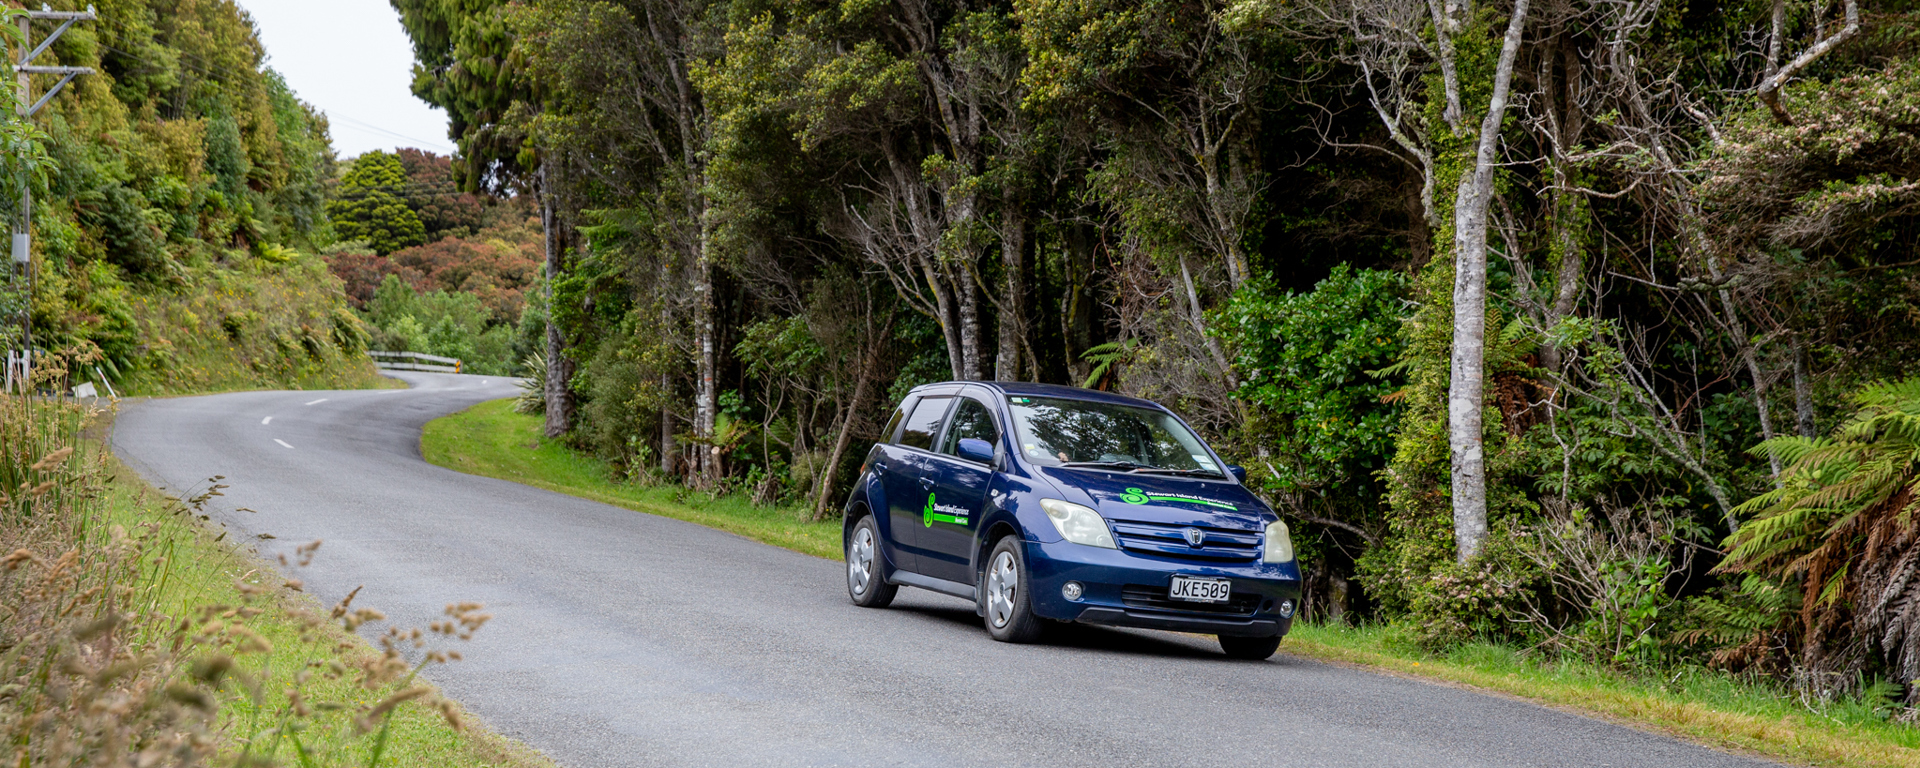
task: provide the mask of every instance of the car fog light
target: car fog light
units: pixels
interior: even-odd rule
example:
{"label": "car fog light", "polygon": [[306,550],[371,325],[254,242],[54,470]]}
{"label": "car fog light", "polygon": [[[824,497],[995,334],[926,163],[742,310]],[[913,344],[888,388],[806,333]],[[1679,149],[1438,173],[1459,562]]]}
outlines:
{"label": "car fog light", "polygon": [[1079,583],[1070,581],[1063,586],[1062,593],[1063,597],[1070,601],[1079,601],[1083,594],[1083,586]]}
{"label": "car fog light", "polygon": [[1279,615],[1283,618],[1291,618],[1295,610],[1294,602],[1290,599],[1281,601],[1278,608]]}

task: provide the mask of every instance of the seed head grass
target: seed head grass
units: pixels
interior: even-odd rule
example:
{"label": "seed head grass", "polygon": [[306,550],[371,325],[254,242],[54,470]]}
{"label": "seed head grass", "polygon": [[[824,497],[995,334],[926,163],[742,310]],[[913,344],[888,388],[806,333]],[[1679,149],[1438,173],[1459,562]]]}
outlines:
{"label": "seed head grass", "polygon": [[228,486],[218,476],[181,498],[154,491],[91,438],[110,414],[65,400],[0,396],[0,575],[0,763],[23,766],[479,766],[547,766],[543,756],[485,730],[420,677],[425,668],[460,661],[459,647],[485,626],[489,617],[478,603],[452,603],[441,618],[419,629],[391,625],[377,609],[354,604],[357,593],[326,609],[306,593],[296,574],[323,555],[322,542],[308,542],[268,563],[243,550],[211,521],[210,507]]}

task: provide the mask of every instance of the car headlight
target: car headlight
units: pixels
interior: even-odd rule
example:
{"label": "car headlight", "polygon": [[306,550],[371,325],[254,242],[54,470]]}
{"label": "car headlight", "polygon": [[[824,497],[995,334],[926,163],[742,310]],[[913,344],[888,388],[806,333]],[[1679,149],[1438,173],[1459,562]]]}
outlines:
{"label": "car headlight", "polygon": [[1043,499],[1040,504],[1050,521],[1063,538],[1074,543],[1112,549],[1116,546],[1104,519],[1094,510],[1088,507],[1056,499]]}
{"label": "car headlight", "polygon": [[1264,563],[1276,564],[1289,562],[1295,559],[1288,526],[1282,521],[1275,521],[1266,528],[1265,546],[1262,559]]}

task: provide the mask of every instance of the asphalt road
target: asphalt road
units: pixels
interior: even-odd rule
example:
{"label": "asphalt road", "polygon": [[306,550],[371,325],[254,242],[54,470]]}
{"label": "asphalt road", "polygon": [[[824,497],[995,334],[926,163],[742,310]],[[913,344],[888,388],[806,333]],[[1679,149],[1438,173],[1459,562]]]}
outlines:
{"label": "asphalt road", "polygon": [[407,373],[412,390],[244,393],[138,402],[118,417],[113,442],[119,455],[158,486],[191,491],[218,473],[232,486],[217,506],[215,519],[258,540],[267,556],[322,538],[318,559],[297,574],[325,604],[364,584],[358,605],[378,607],[403,626],[423,626],[454,600],[484,601],[495,618],[463,650],[467,660],[433,671],[431,678],[490,725],[573,767],[682,765],[707,766],[1620,766],[1710,768],[1769,764],[1505,698],[1288,657],[1255,663],[1226,660],[1211,639],[1157,632],[1079,628],[1050,645],[1014,646],[990,641],[968,602],[905,588],[891,610],[857,609],[845,597],[843,566],[717,531],[428,465],[417,451],[420,429],[429,419],[516,391],[506,378]]}

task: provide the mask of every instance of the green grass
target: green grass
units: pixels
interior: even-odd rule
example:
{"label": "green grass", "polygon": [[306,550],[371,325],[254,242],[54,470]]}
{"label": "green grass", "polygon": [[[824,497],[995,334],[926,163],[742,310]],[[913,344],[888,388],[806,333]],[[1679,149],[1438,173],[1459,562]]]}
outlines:
{"label": "green grass", "polygon": [[1301,625],[1295,625],[1282,650],[1321,660],[1362,665],[1403,675],[1442,680],[1516,696],[1725,749],[1815,765],[1886,768],[1920,766],[1920,728],[1888,721],[1884,707],[1856,701],[1809,706],[1782,688],[1699,667],[1633,674],[1578,661],[1542,661],[1512,648],[1486,644],[1468,644],[1441,655],[1424,653],[1387,628]]}
{"label": "green grass", "polygon": [[[1656,673],[1628,673],[1578,661],[1543,662],[1514,648],[1483,644],[1466,645],[1443,655],[1425,653],[1387,628],[1310,625],[1297,624],[1281,649],[1291,654],[1505,694],[1724,749],[1801,763],[1852,768],[1920,767],[1920,728],[1893,723],[1871,703],[1845,702],[1809,707],[1781,688],[1702,668]],[[799,510],[756,507],[737,495],[716,498],[675,488],[638,486],[613,482],[607,465],[542,437],[539,417],[512,413],[510,399],[485,403],[429,423],[422,438],[423,453],[430,462],[464,472],[498,478],[734,532],[770,544],[829,559],[840,558],[839,523],[805,523]]]}
{"label": "green grass", "polygon": [[[352,709],[374,703],[389,692],[364,690],[351,674],[331,678],[325,674],[327,661],[336,660],[350,668],[380,656],[366,641],[325,620],[328,612],[309,595],[287,587],[270,565],[237,548],[239,543],[187,515],[168,512],[175,504],[115,461],[114,479],[109,485],[105,508],[111,524],[155,539],[164,559],[147,563],[138,600],[141,615],[178,619],[200,615],[206,606],[244,606],[259,612],[235,610],[227,618],[228,625],[241,624],[267,641],[270,650],[235,656],[240,676],[232,676],[219,701],[224,752],[233,758],[244,752],[273,759],[277,765],[301,765],[291,739],[273,737],[296,675],[310,673],[302,691],[315,712],[296,734],[317,765],[368,766],[378,732],[362,733],[352,724]],[[457,730],[441,712],[415,699],[395,708],[380,765],[449,768],[534,768],[554,765],[535,751],[486,729],[481,723],[455,710],[464,727]],[[143,622],[153,637],[136,638],[135,642],[167,642],[166,622]],[[335,704],[346,706],[330,713],[320,707]],[[243,595],[242,585],[262,591]],[[324,544],[315,557],[326,558]]]}
{"label": "green grass", "polygon": [[821,523],[807,522],[808,512],[799,508],[756,506],[739,494],[716,496],[676,487],[639,485],[614,482],[607,464],[543,437],[540,417],[514,413],[512,399],[487,402],[427,424],[421,440],[422,453],[430,463],[467,473],[492,477],[727,531],[772,545],[823,558],[838,559],[841,555],[841,527],[837,520]]}

